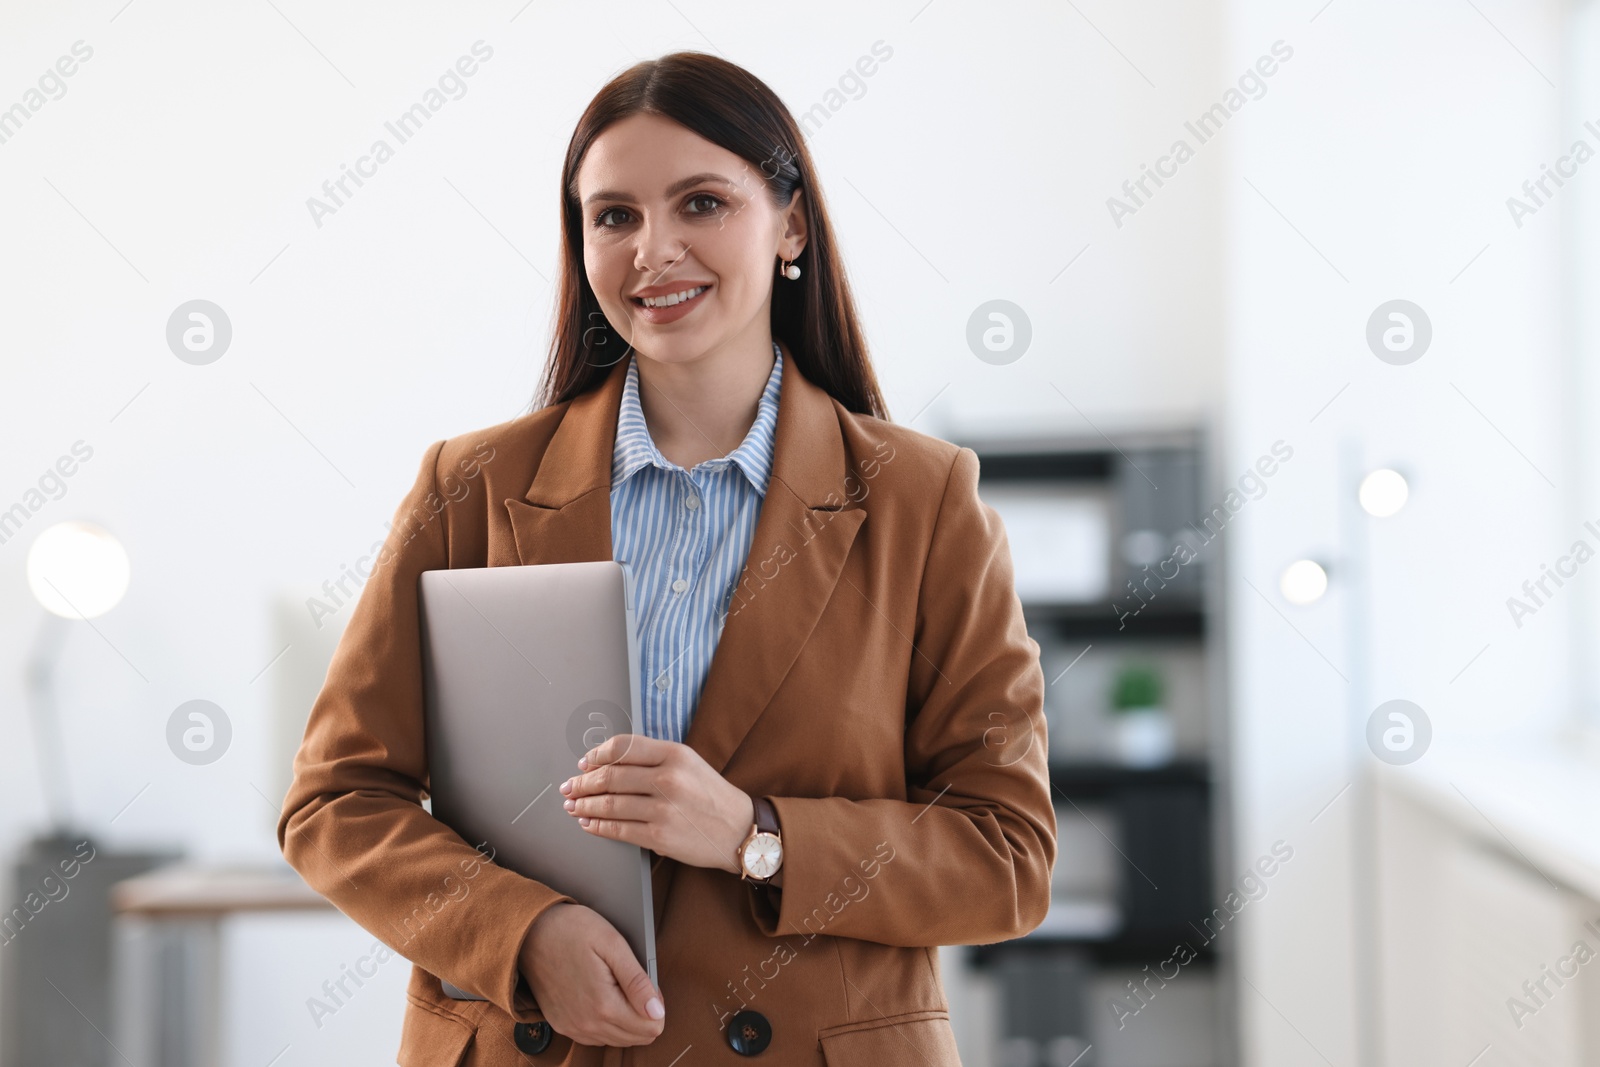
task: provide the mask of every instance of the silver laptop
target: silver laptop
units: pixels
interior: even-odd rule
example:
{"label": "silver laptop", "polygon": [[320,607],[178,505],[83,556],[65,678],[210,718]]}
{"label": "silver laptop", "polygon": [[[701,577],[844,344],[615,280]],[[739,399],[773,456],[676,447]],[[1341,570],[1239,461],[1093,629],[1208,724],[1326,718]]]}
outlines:
{"label": "silver laptop", "polygon": [[[638,846],[590,834],[564,809],[559,784],[579,772],[577,758],[613,734],[640,732],[640,691],[633,580],[625,562],[597,562],[423,571],[419,579],[426,728],[432,814],[506,868],[546,884],[598,912],[619,930],[654,983],[657,979],[649,853]],[[444,982],[445,993],[461,999],[481,999]]]}

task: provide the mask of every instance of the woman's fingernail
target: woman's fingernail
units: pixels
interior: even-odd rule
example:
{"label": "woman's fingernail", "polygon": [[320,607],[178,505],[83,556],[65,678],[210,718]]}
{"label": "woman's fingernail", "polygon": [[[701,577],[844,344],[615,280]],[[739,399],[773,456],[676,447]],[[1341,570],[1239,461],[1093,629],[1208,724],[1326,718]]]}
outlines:
{"label": "woman's fingernail", "polygon": [[575,800],[568,799],[563,802],[564,809],[570,812],[575,811]]}
{"label": "woman's fingernail", "polygon": [[572,788],[572,780],[570,778],[559,787],[559,792],[565,795],[570,793]]}
{"label": "woman's fingernail", "polygon": [[580,826],[587,828],[589,824],[590,820],[588,817],[579,817]]}
{"label": "woman's fingernail", "polygon": [[660,1019],[664,1017],[664,1009],[662,1003],[658,998],[652,997],[647,1001],[646,1008],[647,1014],[654,1019]]}

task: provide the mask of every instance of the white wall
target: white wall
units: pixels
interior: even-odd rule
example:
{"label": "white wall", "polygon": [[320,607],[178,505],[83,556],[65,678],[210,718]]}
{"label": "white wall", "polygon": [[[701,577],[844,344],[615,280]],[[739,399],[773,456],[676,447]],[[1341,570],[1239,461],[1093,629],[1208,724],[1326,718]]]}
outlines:
{"label": "white wall", "polygon": [[[299,650],[265,670],[281,648],[269,606],[282,588],[331,579],[381,533],[428,442],[516,415],[535,388],[547,332],[560,156],[580,109],[608,76],[634,60],[683,47],[717,49],[765,77],[797,112],[812,106],[881,38],[895,53],[812,139],[893,414],[927,431],[1123,424],[1133,419],[1191,417],[1214,408],[1221,381],[1221,151],[1205,151],[1146,208],[1117,228],[1104,204],[1216,90],[1219,4],[1007,3],[828,3],[760,12],[739,4],[498,5],[357,7],[165,5],[15,9],[0,17],[0,108],[81,39],[94,54],[0,151],[0,195],[6,203],[0,507],[10,507],[80,438],[95,454],[0,552],[0,719],[13,743],[0,747],[0,855],[42,824],[43,809],[23,711],[19,667],[39,617],[23,583],[23,553],[40,530],[67,517],[102,521],[128,546],[135,574],[125,603],[66,645],[61,693],[78,821],[109,844],[179,843],[203,858],[269,859],[283,763],[273,745],[272,690]],[[336,214],[314,227],[305,203],[480,38],[495,52],[453,100]],[[326,976],[326,964],[284,958],[278,971],[251,977],[248,1012],[260,1048],[294,1042],[296,1062],[343,1062],[343,1045],[306,1035],[306,1000]],[[1034,326],[1033,349],[1005,368],[978,362],[965,346],[966,319],[978,303],[1000,296],[1024,306]],[[162,736],[171,710],[194,697],[221,704],[234,724],[232,749],[208,768],[177,762]],[[235,327],[231,350],[210,367],[181,364],[163,341],[171,310],[194,297],[220,303]],[[368,939],[349,927],[328,958],[350,959]]]}
{"label": "white wall", "polygon": [[[1280,37],[1296,50],[1266,99],[1250,105],[1230,144],[1232,171],[1225,182],[1229,243],[1227,341],[1228,455],[1239,472],[1280,437],[1296,449],[1263,498],[1242,511],[1228,548],[1238,864],[1244,865],[1281,837],[1297,850],[1245,927],[1242,997],[1246,1063],[1279,1066],[1360,1062],[1357,875],[1372,843],[1359,814],[1362,788],[1340,793],[1372,764],[1361,735],[1369,711],[1391,697],[1416,701],[1432,720],[1436,749],[1477,738],[1546,732],[1568,712],[1566,603],[1560,599],[1516,629],[1504,601],[1575,537],[1564,510],[1574,474],[1564,440],[1558,261],[1559,200],[1516,229],[1504,202],[1577,134],[1558,123],[1559,84],[1558,2],[1276,3],[1240,0],[1229,6],[1225,68],[1240,71]],[[1412,500],[1397,517],[1359,522],[1371,549],[1364,641],[1348,640],[1347,612],[1362,610],[1359,592],[1336,566],[1329,595],[1308,609],[1287,605],[1276,589],[1281,568],[1302,555],[1343,560],[1353,546],[1339,532],[1340,448],[1349,439],[1362,466],[1403,465],[1412,482]],[[1379,304],[1400,297],[1423,306],[1435,327],[1431,350],[1407,367],[1384,364],[1365,346],[1365,321]]]}

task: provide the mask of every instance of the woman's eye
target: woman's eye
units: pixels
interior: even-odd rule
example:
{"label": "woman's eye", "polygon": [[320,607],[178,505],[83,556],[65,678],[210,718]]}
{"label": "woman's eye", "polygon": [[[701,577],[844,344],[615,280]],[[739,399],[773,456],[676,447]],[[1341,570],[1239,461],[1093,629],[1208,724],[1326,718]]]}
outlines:
{"label": "woman's eye", "polygon": [[614,213],[619,212],[626,214],[626,209],[614,207],[604,209],[597,213],[593,220],[593,224],[598,228],[612,228],[612,224],[606,221],[608,217]]}
{"label": "woman's eye", "polygon": [[714,214],[723,202],[720,198],[710,194],[697,194],[689,200],[690,206],[704,201],[709,202],[711,206],[703,210],[691,210],[691,214]]}

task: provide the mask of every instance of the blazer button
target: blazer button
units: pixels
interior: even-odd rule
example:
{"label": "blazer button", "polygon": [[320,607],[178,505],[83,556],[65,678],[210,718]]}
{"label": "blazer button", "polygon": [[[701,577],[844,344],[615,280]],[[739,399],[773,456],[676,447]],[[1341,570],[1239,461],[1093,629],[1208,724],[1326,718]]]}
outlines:
{"label": "blazer button", "polygon": [[533,1023],[518,1023],[513,1028],[513,1041],[518,1049],[527,1054],[536,1055],[546,1050],[552,1041],[553,1030],[547,1022],[542,1021]]}
{"label": "blazer button", "polygon": [[727,1028],[727,1039],[733,1050],[741,1055],[754,1057],[768,1047],[771,1039],[771,1027],[765,1016],[754,1010],[745,1010],[737,1013],[730,1019]]}

